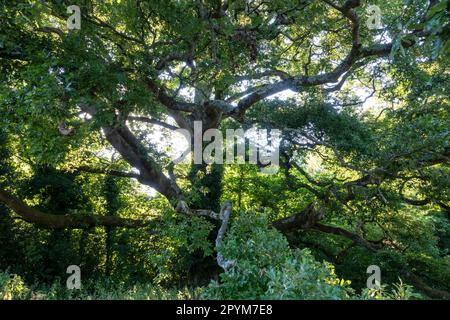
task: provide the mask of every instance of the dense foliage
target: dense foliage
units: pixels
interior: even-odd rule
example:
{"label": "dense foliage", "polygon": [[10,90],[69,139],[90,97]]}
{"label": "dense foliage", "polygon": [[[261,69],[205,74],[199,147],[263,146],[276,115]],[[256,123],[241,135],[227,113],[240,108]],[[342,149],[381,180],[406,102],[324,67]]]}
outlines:
{"label": "dense foliage", "polygon": [[[450,299],[450,213],[449,0],[253,0],[102,1],[92,0],[64,1],[0,0],[0,299]],[[202,135],[215,128],[224,134],[230,129],[280,130],[280,139],[262,147],[278,155],[279,166],[251,162],[250,145],[256,141],[252,133],[244,136],[244,164],[233,154],[234,163],[195,162],[192,153],[182,163],[175,160],[184,150],[180,129],[193,137],[199,121]],[[67,290],[67,266],[80,266],[82,289]],[[381,286],[367,288],[367,267],[376,265],[381,269]],[[380,11],[380,25],[371,28],[370,20],[374,4]],[[69,28],[71,19],[79,19],[80,28]],[[79,18],[69,9],[71,4],[81,9]],[[199,148],[209,147],[205,140]]]}
{"label": "dense foliage", "polygon": [[287,240],[278,232],[270,228],[265,215],[247,214],[242,215],[236,219],[224,243],[219,249],[228,260],[235,261],[233,268],[220,275],[220,283],[211,284],[206,295],[216,298],[226,299],[343,299],[348,297],[343,286],[349,282],[339,279],[335,276],[333,265],[317,263],[307,250],[299,251],[290,249]]}

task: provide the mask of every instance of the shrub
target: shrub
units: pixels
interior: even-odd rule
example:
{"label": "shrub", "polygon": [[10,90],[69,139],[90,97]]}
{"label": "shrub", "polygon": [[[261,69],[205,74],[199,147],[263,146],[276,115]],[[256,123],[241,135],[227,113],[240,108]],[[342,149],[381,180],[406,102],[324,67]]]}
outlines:
{"label": "shrub", "polygon": [[0,272],[0,300],[26,299],[30,297],[30,290],[29,290],[20,276],[14,274],[10,274],[7,272]]}
{"label": "shrub", "polygon": [[150,283],[137,283],[132,286],[128,286],[123,283],[112,281],[105,279],[97,279],[93,281],[88,280],[82,283],[82,288],[78,290],[68,290],[65,285],[60,279],[56,279],[51,285],[35,285],[30,289],[25,283],[20,276],[0,271],[0,300],[17,300],[21,299],[44,300],[175,300],[180,299],[187,300],[200,298],[202,288],[166,288]]}
{"label": "shrub", "polygon": [[368,288],[364,289],[360,295],[354,298],[360,299],[377,300],[401,300],[420,299],[424,297],[414,291],[412,286],[403,283],[401,279],[400,279],[399,283],[394,284],[392,289],[389,291],[387,285],[382,285],[378,288],[374,288],[370,289]]}
{"label": "shrub", "polygon": [[239,215],[234,222],[219,249],[225,259],[234,261],[233,267],[220,275],[220,282],[213,282],[209,285],[204,294],[206,298],[217,299],[342,299],[349,298],[350,293],[349,282],[338,278],[334,272],[333,266],[325,262],[321,263],[316,261],[308,250],[291,250],[286,239],[281,233],[270,227],[266,215],[246,214]]}

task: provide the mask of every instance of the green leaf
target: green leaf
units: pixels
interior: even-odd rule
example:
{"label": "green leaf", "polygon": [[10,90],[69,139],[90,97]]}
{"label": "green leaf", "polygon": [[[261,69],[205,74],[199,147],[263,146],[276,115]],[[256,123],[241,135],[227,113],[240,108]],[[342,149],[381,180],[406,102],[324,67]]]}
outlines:
{"label": "green leaf", "polygon": [[442,11],[446,10],[446,9],[448,2],[449,1],[443,1],[438,4],[432,7],[427,13],[427,19],[429,19],[433,17],[436,14]]}

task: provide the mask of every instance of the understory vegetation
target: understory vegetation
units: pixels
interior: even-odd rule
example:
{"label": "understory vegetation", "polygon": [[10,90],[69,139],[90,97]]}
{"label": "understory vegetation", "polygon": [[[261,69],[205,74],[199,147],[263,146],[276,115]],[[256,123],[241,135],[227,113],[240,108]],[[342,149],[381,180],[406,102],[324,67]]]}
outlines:
{"label": "understory vegetation", "polygon": [[[64,1],[0,0],[0,299],[295,299],[366,300],[450,299],[450,155],[449,0],[248,0]],[[69,266],[79,268],[80,274],[68,271]],[[79,279],[81,288],[69,287]],[[232,140],[222,138],[233,132]]]}

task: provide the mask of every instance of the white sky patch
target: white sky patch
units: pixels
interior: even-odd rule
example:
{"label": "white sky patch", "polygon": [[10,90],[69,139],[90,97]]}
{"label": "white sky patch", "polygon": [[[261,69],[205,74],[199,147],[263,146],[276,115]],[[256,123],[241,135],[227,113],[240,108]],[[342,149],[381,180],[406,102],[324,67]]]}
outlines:
{"label": "white sky patch", "polygon": [[360,87],[355,87],[354,92],[360,100],[360,101],[364,101],[362,105],[362,110],[365,111],[372,108],[377,106],[378,105],[375,100],[374,96],[369,97],[372,93],[372,89]]}
{"label": "white sky patch", "polygon": [[89,114],[85,112],[81,112],[83,113],[79,113],[77,116],[81,119],[85,120],[89,120],[92,119],[92,116]]}
{"label": "white sky patch", "polygon": [[283,91],[282,91],[271,96],[266,99],[270,100],[274,100],[277,99],[282,101],[285,100],[298,97],[299,95],[300,94],[290,89],[288,89]]}
{"label": "white sky patch", "polygon": [[183,87],[185,88],[181,88],[179,93],[184,99],[185,97],[186,101],[192,102],[194,101],[195,93],[195,89],[191,87]]}

